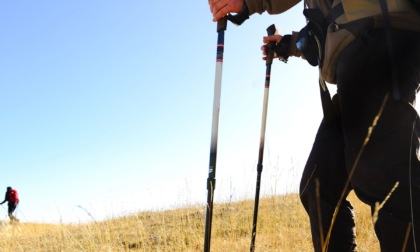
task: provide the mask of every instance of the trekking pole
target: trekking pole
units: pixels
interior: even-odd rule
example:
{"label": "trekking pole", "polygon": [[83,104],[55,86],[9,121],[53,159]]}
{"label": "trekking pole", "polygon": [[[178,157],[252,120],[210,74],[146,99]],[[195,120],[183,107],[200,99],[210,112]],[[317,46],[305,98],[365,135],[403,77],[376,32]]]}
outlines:
{"label": "trekking pole", "polygon": [[227,23],[227,17],[224,17],[217,22],[217,29],[218,35],[217,46],[216,69],[214,92],[213,110],[212,127],[211,140],[210,153],[209,170],[207,182],[207,187],[208,193],[207,200],[206,219],[205,230],[204,251],[209,252],[210,250],[211,231],[212,225],[213,203],[213,199],[215,186],[215,182],[217,149],[218,129],[219,117],[220,105],[221,89],[222,67],[223,60],[224,40],[224,33],[226,29]]}
{"label": "trekking pole", "polygon": [[19,206],[21,204],[18,204],[16,210],[16,215],[17,217],[17,212],[19,212],[22,217],[27,221],[28,220]]}
{"label": "trekking pole", "polygon": [[6,214],[6,220],[8,215],[8,210],[2,205],[4,204],[1,205],[4,210],[5,210]]}
{"label": "trekking pole", "polygon": [[[254,209],[253,221],[252,236],[250,250],[251,252],[255,251],[255,244],[257,223],[259,202],[260,187],[261,181],[261,175],[263,168],[263,159],[265,138],[266,124],[269,93],[270,82],[271,68],[274,53],[271,47],[273,46],[274,42],[270,42],[266,47],[266,72],[264,93],[263,110],[262,119],[260,140],[258,161],[257,168],[256,192],[255,196]],[[276,29],[274,24],[267,28],[267,33],[269,36],[275,34]]]}

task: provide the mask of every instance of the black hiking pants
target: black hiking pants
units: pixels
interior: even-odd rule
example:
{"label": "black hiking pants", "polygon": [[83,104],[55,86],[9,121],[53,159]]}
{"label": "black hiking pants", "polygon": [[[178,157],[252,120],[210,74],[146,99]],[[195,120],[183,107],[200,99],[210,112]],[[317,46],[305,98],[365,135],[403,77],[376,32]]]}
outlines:
{"label": "black hiking pants", "polygon": [[16,210],[18,203],[19,202],[8,202],[8,215],[11,220],[15,220],[17,218],[13,216],[13,212]]}
{"label": "black hiking pants", "polygon": [[[401,100],[393,99],[392,86],[392,68],[388,55],[386,37],[383,29],[368,30],[341,53],[337,67],[337,94],[333,99],[334,114],[322,121],[302,176],[300,191],[301,200],[310,218],[312,237],[315,251],[321,251],[331,224],[332,217],[343,192],[344,200],[338,207],[338,214],[333,226],[328,245],[328,251],[352,251],[356,249],[354,216],[352,206],[345,198],[353,188],[358,197],[371,207],[373,215],[375,211],[375,203],[382,203],[390,195],[378,213],[378,218],[375,224],[375,231],[380,243],[381,251],[416,251],[420,251],[420,162],[418,157],[420,128],[420,122],[416,111],[413,106],[420,82],[420,33],[392,30],[392,34]],[[364,144],[369,128],[378,114],[386,94],[390,94],[382,113],[366,145]],[[349,186],[344,188],[348,179]],[[398,186],[391,192],[398,181]]]}

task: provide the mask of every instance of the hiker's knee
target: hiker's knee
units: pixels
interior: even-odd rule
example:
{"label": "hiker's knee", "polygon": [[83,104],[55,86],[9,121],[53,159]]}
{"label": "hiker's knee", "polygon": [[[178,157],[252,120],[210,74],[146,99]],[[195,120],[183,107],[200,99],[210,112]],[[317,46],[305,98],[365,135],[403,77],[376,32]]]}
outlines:
{"label": "hiker's knee", "polygon": [[313,180],[309,178],[302,177],[300,185],[299,196],[300,196],[300,200],[305,209],[309,210],[308,209],[316,197],[316,193],[315,188],[316,188],[315,184],[315,180]]}
{"label": "hiker's knee", "polygon": [[381,209],[378,214],[378,218],[375,224],[375,231],[378,238],[380,242],[381,251],[414,251],[416,242],[418,247],[420,244],[420,240],[418,237],[415,242],[413,238],[413,227],[412,223],[396,218],[395,216]]}

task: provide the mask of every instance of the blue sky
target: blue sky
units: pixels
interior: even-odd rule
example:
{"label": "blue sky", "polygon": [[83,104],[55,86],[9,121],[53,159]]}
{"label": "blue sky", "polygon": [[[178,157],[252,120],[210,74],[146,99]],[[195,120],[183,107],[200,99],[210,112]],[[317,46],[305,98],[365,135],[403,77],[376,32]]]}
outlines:
{"label": "blue sky", "polygon": [[[0,190],[10,185],[19,190],[21,201],[17,214],[23,221],[56,222],[69,222],[91,220],[86,211],[98,220],[141,210],[156,210],[206,202],[215,68],[217,33],[206,1],[79,1],[8,1],[0,4],[0,165],[1,169]],[[274,23],[282,34],[301,29],[305,22],[301,12],[304,7],[300,4],[283,15],[254,15],[240,27],[228,23],[225,40],[215,197],[216,201],[236,200],[254,196],[264,88],[265,66],[260,49],[267,27]],[[321,110],[317,80],[317,70],[302,60],[293,58],[286,65],[276,60],[273,65],[268,113],[262,189],[262,195],[295,190],[304,164],[321,118]],[[0,219],[7,219],[4,204]]]}

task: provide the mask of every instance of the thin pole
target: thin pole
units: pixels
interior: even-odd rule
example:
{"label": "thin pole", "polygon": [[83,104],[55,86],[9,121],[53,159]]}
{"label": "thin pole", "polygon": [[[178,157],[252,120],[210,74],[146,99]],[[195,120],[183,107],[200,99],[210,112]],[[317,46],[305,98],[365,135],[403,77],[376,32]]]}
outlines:
{"label": "thin pole", "polygon": [[[271,48],[270,49],[271,43],[266,48],[266,71],[265,82],[264,95],[263,108],[261,129],[260,140],[258,161],[257,168],[256,193],[255,195],[254,208],[253,223],[251,244],[250,249],[251,252],[255,251],[255,244],[257,223],[259,202],[260,189],[261,179],[261,175],[263,168],[263,159],[265,139],[266,124],[269,94],[270,80],[271,70],[271,66],[273,58],[273,52]],[[276,30],[275,26],[273,24],[267,28],[267,32],[269,36],[274,34]]]}
{"label": "thin pole", "polygon": [[209,252],[210,250],[211,231],[212,225],[213,203],[213,198],[215,187],[216,164],[217,150],[218,128],[219,120],[220,104],[221,90],[222,68],[223,59],[224,43],[224,33],[226,29],[227,23],[227,19],[226,17],[218,21],[217,26],[218,37],[217,44],[216,70],[214,90],[213,113],[212,125],[211,140],[210,153],[209,170],[207,182],[207,186],[208,194],[207,198],[206,221],[205,230],[204,251]]}

